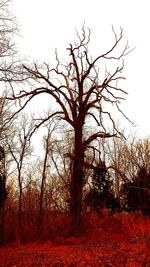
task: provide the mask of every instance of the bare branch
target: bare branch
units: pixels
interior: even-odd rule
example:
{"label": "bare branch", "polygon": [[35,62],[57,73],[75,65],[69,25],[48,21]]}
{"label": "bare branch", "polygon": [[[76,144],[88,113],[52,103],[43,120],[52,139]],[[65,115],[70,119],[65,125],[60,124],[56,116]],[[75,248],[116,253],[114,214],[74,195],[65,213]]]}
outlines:
{"label": "bare branch", "polygon": [[112,134],[104,132],[98,132],[92,135],[86,140],[83,142],[83,146],[86,148],[89,144],[98,138],[104,138],[117,137],[117,134]]}

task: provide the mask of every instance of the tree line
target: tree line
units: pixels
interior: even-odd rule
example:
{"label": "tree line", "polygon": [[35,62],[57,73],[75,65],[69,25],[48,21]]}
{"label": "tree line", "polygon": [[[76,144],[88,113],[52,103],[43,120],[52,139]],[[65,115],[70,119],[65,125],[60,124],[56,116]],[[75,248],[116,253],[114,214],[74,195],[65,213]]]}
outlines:
{"label": "tree line", "polygon": [[[131,210],[141,210],[148,213],[149,193],[149,163],[149,140],[138,140],[130,137],[128,143],[115,120],[116,111],[128,120],[121,108],[121,104],[127,93],[122,87],[123,80],[124,58],[131,52],[128,42],[124,43],[122,28],[117,34],[112,27],[113,38],[110,47],[105,51],[100,52],[97,56],[92,57],[89,50],[91,31],[83,24],[81,31],[77,33],[77,40],[69,45],[67,49],[67,62],[61,62],[56,50],[55,57],[56,63],[54,67],[47,63],[40,64],[19,60],[12,41],[12,37],[16,31],[15,21],[9,14],[9,1],[0,1],[1,10],[0,19],[1,50],[0,59],[1,63],[0,78],[4,91],[0,99],[0,115],[1,119],[0,130],[1,147],[0,151],[1,173],[0,183],[1,231],[1,240],[14,239],[23,240],[27,236],[33,236],[33,227],[39,234],[43,232],[43,226],[49,228],[50,214],[55,212],[60,214],[60,212],[69,214],[71,220],[70,234],[75,234],[81,225],[83,212],[87,210],[99,210],[105,207],[114,210],[126,209]],[[28,106],[35,98],[39,99],[41,95],[48,95],[50,100],[46,113],[39,118],[35,115],[27,114]],[[43,147],[38,155],[34,149],[34,138],[42,126],[45,133],[41,142]],[[50,109],[51,103],[55,101],[56,105],[54,110]]]}

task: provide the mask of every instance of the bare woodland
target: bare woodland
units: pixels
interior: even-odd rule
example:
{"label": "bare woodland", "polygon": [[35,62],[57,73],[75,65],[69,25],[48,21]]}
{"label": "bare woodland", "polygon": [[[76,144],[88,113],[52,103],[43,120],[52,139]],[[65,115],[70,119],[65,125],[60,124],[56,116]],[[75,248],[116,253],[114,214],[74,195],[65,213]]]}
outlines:
{"label": "bare woodland", "polygon": [[[65,63],[62,63],[56,50],[55,57],[55,66],[51,67],[49,63],[22,62],[17,55],[12,39],[17,30],[14,18],[9,14],[8,7],[9,1],[0,0],[0,6],[1,10],[0,19],[0,79],[3,90],[0,97],[0,213],[0,221],[1,227],[0,242],[10,242],[15,240],[26,241],[33,241],[39,238],[48,239],[62,231],[63,215],[67,216],[71,236],[79,233],[82,227],[82,215],[88,211],[94,211],[99,212],[102,208],[107,208],[112,211],[134,211],[141,210],[144,214],[149,215],[150,193],[150,166],[149,162],[150,154],[150,143],[148,138],[143,140],[134,136],[126,136],[126,132],[120,129],[114,118],[116,113],[120,113],[125,120],[129,120],[121,109],[121,104],[125,99],[127,92],[122,87],[125,78],[123,74],[125,57],[132,51],[123,37],[123,28],[118,33],[112,28],[113,37],[109,49],[99,53],[96,57],[92,57],[90,48],[91,32],[84,24],[76,34],[76,41],[69,44]],[[28,107],[34,99],[40,99],[41,95],[49,96],[49,105],[46,113],[39,118],[36,114],[27,114]],[[35,136],[39,134],[39,129],[43,129],[43,135],[40,142],[41,150],[39,154],[35,151],[34,144]],[[51,102],[56,103],[55,110],[51,109]],[[50,229],[53,219],[56,228]]]}

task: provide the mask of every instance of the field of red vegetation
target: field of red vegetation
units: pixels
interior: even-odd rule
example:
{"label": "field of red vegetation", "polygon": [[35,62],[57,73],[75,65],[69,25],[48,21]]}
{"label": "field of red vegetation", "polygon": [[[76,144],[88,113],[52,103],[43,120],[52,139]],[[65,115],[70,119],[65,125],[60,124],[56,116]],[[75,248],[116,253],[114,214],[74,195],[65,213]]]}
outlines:
{"label": "field of red vegetation", "polygon": [[55,238],[54,240],[43,243],[21,244],[22,245],[12,244],[0,248],[0,267],[46,267],[50,266],[57,267],[69,266],[72,267],[79,266],[91,267],[89,266],[98,267],[112,267],[110,266],[119,267],[124,266],[131,267],[150,266],[150,220],[141,216],[141,214],[128,214],[124,213],[120,214],[110,214],[106,211],[103,211],[103,213],[99,215],[93,213],[84,219],[84,227],[86,228],[86,232],[82,236],[66,238],[62,237]]}

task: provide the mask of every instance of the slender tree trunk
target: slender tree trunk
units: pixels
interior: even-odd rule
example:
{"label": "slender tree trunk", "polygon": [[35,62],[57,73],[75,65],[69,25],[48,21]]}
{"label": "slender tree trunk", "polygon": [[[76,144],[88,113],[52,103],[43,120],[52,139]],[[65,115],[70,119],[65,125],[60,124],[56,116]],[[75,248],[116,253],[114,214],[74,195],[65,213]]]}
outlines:
{"label": "slender tree trunk", "polygon": [[43,201],[44,193],[44,189],[45,175],[43,176],[42,177],[41,190],[40,195],[39,210],[38,229],[39,227],[38,231],[40,231],[41,228],[43,223]]}
{"label": "slender tree trunk", "polygon": [[17,235],[18,242],[20,242],[22,233],[22,187],[20,187],[19,192],[20,190],[19,195],[19,203],[18,218],[18,234],[17,232],[18,236]]}
{"label": "slender tree trunk", "polygon": [[43,220],[43,203],[44,193],[44,189],[46,177],[46,167],[48,155],[48,143],[46,149],[45,154],[43,167],[42,176],[41,188],[40,195],[39,210],[38,226],[38,230],[40,234],[42,230]]}
{"label": "slender tree trunk", "polygon": [[4,220],[5,213],[4,209],[5,211],[4,207],[5,203],[0,209],[0,244],[4,244],[5,240],[4,233]]}
{"label": "slender tree trunk", "polygon": [[17,237],[17,241],[19,242],[21,241],[22,229],[22,188],[21,173],[21,167],[18,171],[18,175],[19,189],[19,195],[18,210],[18,226]]}

